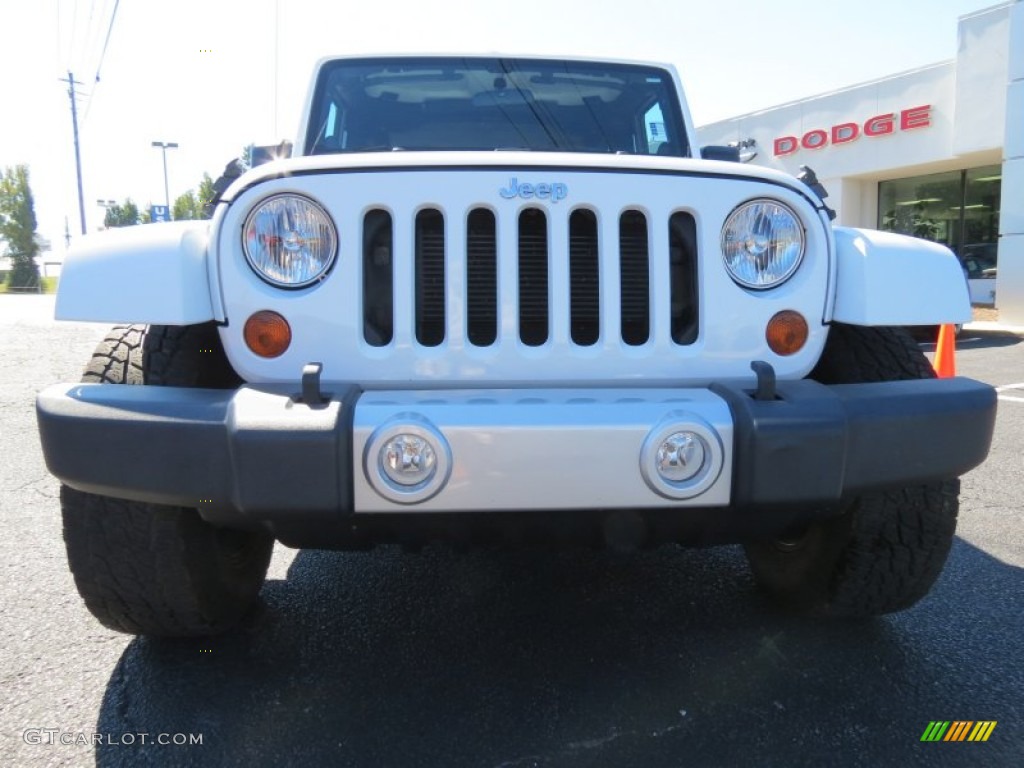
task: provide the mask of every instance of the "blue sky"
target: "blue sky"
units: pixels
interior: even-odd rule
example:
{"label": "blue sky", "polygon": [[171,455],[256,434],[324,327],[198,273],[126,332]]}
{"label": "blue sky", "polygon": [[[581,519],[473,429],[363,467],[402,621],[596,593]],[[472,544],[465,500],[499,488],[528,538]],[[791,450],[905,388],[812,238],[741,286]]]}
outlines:
{"label": "blue sky", "polygon": [[335,0],[175,0],[120,0],[98,82],[94,79],[116,0],[0,0],[0,28],[5,31],[0,53],[0,165],[29,164],[42,235],[62,250],[65,215],[75,236],[79,231],[69,100],[63,78],[70,69],[82,84],[79,111],[87,227],[94,232],[103,219],[97,200],[132,198],[141,205],[163,201],[163,175],[160,154],[151,141],[175,141],[180,148],[167,152],[171,198],[197,185],[204,170],[214,176],[248,143],[269,143],[294,136],[313,65],[319,57],[336,53],[441,52],[509,52],[582,55],[667,61],[679,68],[697,125],[953,58],[957,50],[957,18],[996,4],[990,0],[739,0],[712,2],[705,0],[519,0],[513,3]]}

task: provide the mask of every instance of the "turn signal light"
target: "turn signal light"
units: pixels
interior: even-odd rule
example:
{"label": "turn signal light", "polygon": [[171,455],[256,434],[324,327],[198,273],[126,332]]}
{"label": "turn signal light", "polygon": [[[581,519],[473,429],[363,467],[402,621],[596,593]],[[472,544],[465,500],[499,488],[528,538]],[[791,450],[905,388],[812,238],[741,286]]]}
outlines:
{"label": "turn signal light", "polygon": [[276,358],[285,352],[291,343],[291,329],[284,317],[274,311],[264,310],[255,313],[249,317],[245,324],[243,333],[246,344],[253,353],[265,358]]}
{"label": "turn signal light", "polygon": [[766,330],[766,340],[770,349],[776,354],[782,356],[788,356],[799,352],[807,342],[809,331],[807,321],[800,313],[790,310],[784,310],[775,314],[768,323]]}

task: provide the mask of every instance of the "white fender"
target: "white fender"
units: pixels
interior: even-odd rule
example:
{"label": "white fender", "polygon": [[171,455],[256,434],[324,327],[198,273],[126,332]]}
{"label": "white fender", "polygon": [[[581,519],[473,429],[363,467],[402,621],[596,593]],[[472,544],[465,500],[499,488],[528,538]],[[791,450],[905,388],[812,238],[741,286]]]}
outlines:
{"label": "white fender", "polygon": [[834,231],[837,255],[837,290],[832,320],[858,325],[925,325],[969,322],[972,316],[967,283],[962,267],[954,254],[946,247],[929,241],[881,231],[836,227]]}
{"label": "white fender", "polygon": [[59,320],[73,320],[180,325],[203,322],[214,318],[207,265],[209,232],[209,221],[182,221],[115,228],[83,238],[81,244],[69,251],[60,276],[55,315]]}

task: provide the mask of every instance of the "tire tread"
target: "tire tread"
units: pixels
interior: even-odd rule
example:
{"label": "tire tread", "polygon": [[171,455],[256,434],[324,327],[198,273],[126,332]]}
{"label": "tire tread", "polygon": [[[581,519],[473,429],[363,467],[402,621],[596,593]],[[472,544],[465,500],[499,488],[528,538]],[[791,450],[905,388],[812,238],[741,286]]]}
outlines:
{"label": "tire tread", "polygon": [[[142,503],[86,493],[62,485],[61,496],[64,536],[69,564],[79,592],[91,613],[106,627],[122,632],[160,636],[199,636],[222,632],[236,624],[255,601],[264,579],[274,543],[267,534],[218,530],[201,519],[196,509]],[[116,326],[100,344],[84,371],[83,382],[108,384],[231,387],[239,380],[224,357],[213,324],[178,328],[130,325]]]}
{"label": "tire tread", "polygon": [[[811,524],[796,547],[782,547],[772,540],[746,544],[747,557],[758,583],[784,606],[811,614],[851,617],[873,616],[909,608],[926,595],[940,575],[954,538],[958,513],[959,479],[949,479],[934,483],[864,494],[853,500],[841,515]],[[874,328],[834,324],[824,352],[810,377],[825,384],[861,383],[934,378],[934,370],[910,335],[902,328]]]}

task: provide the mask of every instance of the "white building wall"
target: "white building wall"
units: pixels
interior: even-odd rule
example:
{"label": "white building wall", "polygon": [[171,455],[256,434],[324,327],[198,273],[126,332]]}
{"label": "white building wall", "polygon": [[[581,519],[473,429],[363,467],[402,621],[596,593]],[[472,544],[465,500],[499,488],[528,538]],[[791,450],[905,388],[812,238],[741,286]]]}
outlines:
{"label": "white building wall", "polygon": [[998,254],[997,299],[1001,321],[1024,326],[1024,1],[1017,0],[1012,7],[1009,43],[1009,72],[1005,116],[1005,137],[1002,188],[1002,209],[1000,219],[1000,241]]}
{"label": "white building wall", "polygon": [[[878,181],[1003,163],[997,289],[997,304],[1005,321],[1024,324],[1024,0],[1014,0],[965,16],[959,20],[957,59],[704,126],[697,130],[701,144],[725,144],[755,139],[758,153],[753,162],[797,175],[802,164],[812,167],[830,194],[827,203],[837,210],[837,225],[877,227]],[[859,135],[855,140],[813,148],[800,147],[796,152],[775,154],[775,139],[790,136],[800,141],[809,131],[824,130],[846,123],[857,123]],[[885,136],[864,136],[864,123],[873,116],[894,113],[897,129]],[[900,112],[926,105],[930,106],[928,125],[898,130]]]}
{"label": "white building wall", "polygon": [[[753,138],[757,141],[758,155],[753,162],[797,175],[802,164],[812,167],[831,194],[829,202],[839,213],[838,223],[858,226],[873,225],[876,213],[858,205],[855,211],[837,203],[848,195],[841,188],[844,180],[859,177],[883,178],[897,168],[927,165],[952,155],[955,121],[956,63],[951,61],[896,76],[705,126],[698,131],[702,144],[724,144]],[[852,141],[824,146],[812,149],[801,147],[792,153],[776,154],[775,145],[780,138],[791,137],[799,142],[809,131],[822,130],[831,134],[833,126],[857,124],[858,137]],[[928,125],[900,130],[900,116],[904,111],[929,105]],[[865,123],[876,116],[893,114],[894,127],[891,133],[874,137],[865,135]]]}
{"label": "white building wall", "polygon": [[1002,146],[1006,111],[1004,97],[998,92],[999,86],[1008,80],[1010,16],[1012,5],[989,9],[961,18],[958,28],[958,52],[956,62],[955,107],[955,127],[952,154],[956,156],[969,154]]}

